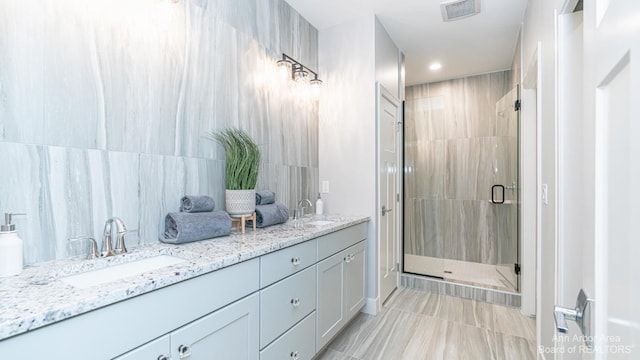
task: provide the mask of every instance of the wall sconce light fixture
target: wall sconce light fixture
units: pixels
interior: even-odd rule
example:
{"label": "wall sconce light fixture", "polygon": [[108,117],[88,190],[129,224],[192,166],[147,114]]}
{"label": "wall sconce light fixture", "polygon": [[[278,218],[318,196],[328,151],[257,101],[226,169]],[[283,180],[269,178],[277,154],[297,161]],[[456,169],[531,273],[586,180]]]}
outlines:
{"label": "wall sconce light fixture", "polygon": [[307,79],[311,73],[314,77],[308,82],[316,87],[322,84],[322,80],[319,79],[317,73],[299,62],[291,57],[283,53],[282,55],[282,59],[278,60],[277,65],[283,70],[281,70],[284,76],[291,76],[292,79],[296,81],[301,81]]}

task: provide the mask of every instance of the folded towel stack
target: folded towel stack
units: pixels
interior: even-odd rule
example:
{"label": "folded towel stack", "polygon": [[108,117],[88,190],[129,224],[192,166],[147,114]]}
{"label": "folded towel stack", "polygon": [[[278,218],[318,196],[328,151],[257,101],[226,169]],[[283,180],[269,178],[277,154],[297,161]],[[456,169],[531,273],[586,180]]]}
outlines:
{"label": "folded towel stack", "polygon": [[197,196],[184,196],[181,200],[181,206],[180,211],[189,213],[204,212],[212,212],[215,208],[215,203],[214,199],[208,196],[201,195]]}
{"label": "folded towel stack", "polygon": [[165,229],[164,233],[160,235],[159,240],[165,243],[178,244],[202,240],[229,235],[232,228],[231,219],[227,213],[223,211],[213,211],[215,208],[215,200],[207,196],[184,196],[181,201],[181,212],[173,212],[166,215],[165,220]]}
{"label": "folded towel stack", "polygon": [[262,205],[256,205],[256,226],[260,228],[283,223],[287,221],[289,217],[289,210],[283,203],[276,202],[272,204]]}
{"label": "folded towel stack", "polygon": [[263,191],[257,191],[256,194],[256,205],[262,205],[273,204],[275,201],[275,192],[270,191],[266,190],[261,190]]}
{"label": "folded towel stack", "polygon": [[261,191],[256,191],[256,227],[261,228],[286,222],[288,220],[289,214],[288,208],[281,203],[275,201],[276,196],[275,192],[267,190],[263,190]]}

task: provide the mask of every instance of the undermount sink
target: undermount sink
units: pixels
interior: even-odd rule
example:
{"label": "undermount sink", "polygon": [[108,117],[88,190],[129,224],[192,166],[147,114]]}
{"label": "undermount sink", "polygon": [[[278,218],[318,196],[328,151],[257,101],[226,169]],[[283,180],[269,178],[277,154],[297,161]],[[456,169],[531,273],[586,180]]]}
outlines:
{"label": "undermount sink", "polygon": [[334,223],[334,221],[326,220],[315,220],[307,223],[307,225],[316,226],[322,226]]}
{"label": "undermount sink", "polygon": [[109,266],[105,268],[85,272],[60,278],[60,280],[77,288],[87,288],[107,283],[146,272],[177,264],[186,261],[185,259],[167,255],[161,255],[150,257],[121,264]]}

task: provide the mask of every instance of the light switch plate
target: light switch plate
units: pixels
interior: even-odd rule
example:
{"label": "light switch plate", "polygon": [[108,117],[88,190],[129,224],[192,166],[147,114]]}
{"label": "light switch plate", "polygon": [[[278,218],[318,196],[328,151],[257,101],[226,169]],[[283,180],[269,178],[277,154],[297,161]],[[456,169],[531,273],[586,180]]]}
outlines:
{"label": "light switch plate", "polygon": [[325,193],[329,193],[329,181],[325,180],[323,181],[322,182],[322,187],[321,192],[327,194]]}

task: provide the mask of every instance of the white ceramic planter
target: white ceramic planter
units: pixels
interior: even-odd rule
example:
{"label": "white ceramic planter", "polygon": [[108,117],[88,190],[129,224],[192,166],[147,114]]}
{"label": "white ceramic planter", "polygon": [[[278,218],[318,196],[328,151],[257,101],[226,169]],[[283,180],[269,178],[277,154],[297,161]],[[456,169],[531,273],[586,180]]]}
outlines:
{"label": "white ceramic planter", "polygon": [[225,193],[225,204],[226,212],[232,216],[237,216],[250,214],[255,211],[255,205],[256,201],[255,196],[255,189],[249,190],[229,190],[227,189]]}

